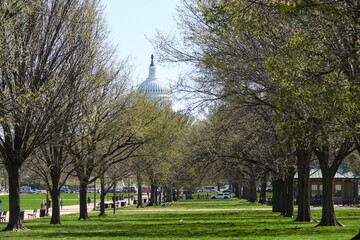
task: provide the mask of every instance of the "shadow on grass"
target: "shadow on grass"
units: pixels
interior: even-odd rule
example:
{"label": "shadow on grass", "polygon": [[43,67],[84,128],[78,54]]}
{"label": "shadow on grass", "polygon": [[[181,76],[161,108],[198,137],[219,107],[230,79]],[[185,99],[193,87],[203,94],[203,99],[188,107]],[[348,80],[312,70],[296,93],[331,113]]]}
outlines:
{"label": "shadow on grass", "polygon": [[[277,213],[272,213],[271,210],[256,211],[246,210],[236,210],[232,211],[186,211],[166,212],[162,211],[146,212],[132,211],[134,212],[117,212],[116,215],[109,215],[106,217],[99,217],[94,214],[90,214],[91,220],[85,221],[77,221],[78,214],[67,215],[62,217],[62,225],[49,225],[50,218],[45,218],[28,221],[24,221],[25,226],[31,229],[32,231],[16,233],[0,233],[0,239],[9,238],[14,239],[18,238],[35,239],[43,238],[47,239],[62,238],[88,239],[121,238],[128,239],[133,238],[144,239],[148,238],[157,239],[189,239],[193,238],[198,239],[219,239],[223,238],[242,239],[342,239],[348,239],[357,233],[358,229],[357,224],[353,221],[359,221],[359,216],[360,211],[340,211],[338,215],[354,225],[353,226],[338,228],[329,227],[313,228],[317,223],[305,223],[293,222],[294,219],[284,218]],[[314,215],[318,216],[321,211],[313,211]]]}

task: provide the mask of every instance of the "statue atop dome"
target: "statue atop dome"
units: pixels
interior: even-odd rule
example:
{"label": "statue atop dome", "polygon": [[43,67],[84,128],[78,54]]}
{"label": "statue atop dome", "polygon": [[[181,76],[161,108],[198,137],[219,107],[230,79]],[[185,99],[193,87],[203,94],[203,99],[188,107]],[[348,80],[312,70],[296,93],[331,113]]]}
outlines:
{"label": "statue atop dome", "polygon": [[152,53],[151,58],[151,63],[149,67],[149,73],[148,77],[144,82],[140,84],[139,88],[140,92],[141,92],[147,96],[150,100],[158,101],[159,102],[159,106],[163,104],[163,103],[170,104],[171,104],[171,98],[169,94],[169,90],[166,85],[159,80],[156,75],[156,68],[154,62],[154,56]]}
{"label": "statue atop dome", "polygon": [[150,67],[154,67],[155,66],[154,61],[154,56],[152,53],[151,58],[151,62]]}

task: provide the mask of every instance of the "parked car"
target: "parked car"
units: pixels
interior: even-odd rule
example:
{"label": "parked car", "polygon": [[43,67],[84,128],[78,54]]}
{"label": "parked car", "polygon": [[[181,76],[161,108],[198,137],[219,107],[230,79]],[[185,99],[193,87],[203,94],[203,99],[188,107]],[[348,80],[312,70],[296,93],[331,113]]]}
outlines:
{"label": "parked car", "polygon": [[40,193],[40,190],[35,189],[31,189],[30,191],[32,194],[36,194]]}
{"label": "parked car", "polygon": [[[186,201],[187,200],[192,199],[194,199],[192,195],[188,194],[186,195],[185,196]],[[184,199],[184,195],[180,198],[183,199]]]}
{"label": "parked car", "polygon": [[231,195],[222,193],[217,193],[219,194],[213,195],[212,194],[211,199],[226,199],[231,198]]}
{"label": "parked car", "polygon": [[230,198],[232,197],[232,193],[230,192],[223,192],[224,194]]}

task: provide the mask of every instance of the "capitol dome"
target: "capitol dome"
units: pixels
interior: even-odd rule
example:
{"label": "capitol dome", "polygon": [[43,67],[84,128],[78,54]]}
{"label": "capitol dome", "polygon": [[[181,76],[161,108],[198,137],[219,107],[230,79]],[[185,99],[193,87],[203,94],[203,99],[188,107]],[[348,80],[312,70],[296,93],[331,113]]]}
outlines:
{"label": "capitol dome", "polygon": [[169,90],[166,85],[159,80],[156,76],[156,68],[154,62],[154,57],[155,56],[151,55],[151,63],[149,67],[149,75],[147,79],[142,83],[141,83],[139,87],[139,91],[150,99],[156,101],[160,104],[166,103],[167,104],[171,104],[171,98],[169,94]]}

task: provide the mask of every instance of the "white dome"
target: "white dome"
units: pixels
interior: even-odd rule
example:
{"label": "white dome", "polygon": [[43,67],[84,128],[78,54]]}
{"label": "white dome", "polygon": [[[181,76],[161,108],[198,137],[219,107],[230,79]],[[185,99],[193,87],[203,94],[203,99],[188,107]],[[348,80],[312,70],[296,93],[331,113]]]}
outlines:
{"label": "white dome", "polygon": [[157,101],[164,101],[169,104],[171,104],[171,98],[169,95],[169,90],[166,85],[159,80],[156,76],[156,68],[153,61],[153,54],[151,57],[151,63],[149,69],[149,75],[147,79],[142,83],[141,83],[139,87],[139,91],[148,97],[149,99]]}

